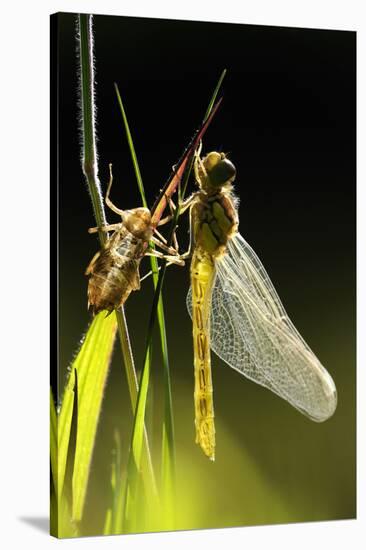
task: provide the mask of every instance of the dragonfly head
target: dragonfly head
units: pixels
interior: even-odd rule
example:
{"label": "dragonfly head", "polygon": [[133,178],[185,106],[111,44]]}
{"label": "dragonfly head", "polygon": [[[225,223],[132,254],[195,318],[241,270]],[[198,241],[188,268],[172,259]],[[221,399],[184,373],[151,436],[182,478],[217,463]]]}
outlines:
{"label": "dragonfly head", "polygon": [[151,237],[153,233],[153,229],[151,223],[151,214],[148,208],[141,207],[125,211],[125,214],[123,220],[125,227],[136,237],[148,241]]}
{"label": "dragonfly head", "polygon": [[236,174],[236,169],[232,162],[228,159],[224,153],[211,152],[202,160],[197,160],[196,172],[199,177],[199,186],[205,191],[209,193],[216,192],[223,188],[231,185],[235,178]]}

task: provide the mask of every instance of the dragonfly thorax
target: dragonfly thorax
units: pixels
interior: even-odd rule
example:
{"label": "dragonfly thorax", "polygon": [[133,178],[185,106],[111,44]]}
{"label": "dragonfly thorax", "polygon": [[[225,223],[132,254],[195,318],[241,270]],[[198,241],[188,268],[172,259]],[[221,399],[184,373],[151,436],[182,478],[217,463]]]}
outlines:
{"label": "dragonfly thorax", "polygon": [[238,217],[230,195],[222,193],[211,197],[207,195],[201,194],[201,200],[193,207],[194,235],[196,245],[202,248],[209,254],[217,257],[224,253],[228,239],[237,231],[238,223]]}

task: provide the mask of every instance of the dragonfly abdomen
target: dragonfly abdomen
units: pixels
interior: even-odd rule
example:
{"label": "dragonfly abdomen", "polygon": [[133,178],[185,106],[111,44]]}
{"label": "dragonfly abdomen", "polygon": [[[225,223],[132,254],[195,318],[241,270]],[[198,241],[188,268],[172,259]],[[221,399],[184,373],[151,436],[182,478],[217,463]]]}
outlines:
{"label": "dragonfly abdomen", "polygon": [[192,304],[194,355],[195,388],[194,393],[195,413],[196,442],[200,445],[203,451],[212,461],[215,457],[215,434],[212,379],[210,355],[210,339],[209,322],[211,295],[215,271],[212,257],[201,249],[197,248],[194,253],[191,265],[192,297]]}

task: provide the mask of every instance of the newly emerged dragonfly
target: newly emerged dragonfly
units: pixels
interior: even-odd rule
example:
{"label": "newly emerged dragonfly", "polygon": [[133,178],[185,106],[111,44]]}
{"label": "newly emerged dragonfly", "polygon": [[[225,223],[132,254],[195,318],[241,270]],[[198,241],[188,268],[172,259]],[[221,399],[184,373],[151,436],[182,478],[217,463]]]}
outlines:
{"label": "newly emerged dragonfly", "polygon": [[195,389],[194,393],[196,441],[211,460],[215,459],[215,433],[210,348],[225,362],[248,378],[278,394],[310,419],[317,422],[325,421],[334,413],[337,403],[336,387],[331,377],[305,342],[290,320],[262,264],[253,250],[238,231],[238,217],[235,197],[232,191],[232,184],[236,175],[236,169],[232,163],[223,153],[211,152],[202,160],[198,154],[195,160],[195,176],[199,189],[183,204],[183,209],[190,207],[191,244],[194,248],[191,265],[191,287],[187,297],[187,306],[193,322]]}

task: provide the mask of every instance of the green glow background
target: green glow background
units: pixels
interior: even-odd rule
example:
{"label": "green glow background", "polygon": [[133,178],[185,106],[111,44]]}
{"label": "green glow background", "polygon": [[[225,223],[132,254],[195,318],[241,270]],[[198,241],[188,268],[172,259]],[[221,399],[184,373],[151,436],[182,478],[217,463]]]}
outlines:
{"label": "green glow background", "polygon": [[[238,172],[236,191],[240,198],[240,230],[260,256],[294,324],[335,380],[339,402],[335,417],[323,424],[314,424],[275,395],[249,381],[213,356],[213,372],[217,444],[216,463],[209,462],[194,442],[193,367],[190,320],[184,305],[189,282],[188,269],[169,268],[164,295],[173,388],[178,479],[176,529],[206,528],[354,518],[356,514],[355,405],[356,366],[355,359],[355,33],[96,16],[95,23],[98,125],[101,180],[107,182],[108,162],[113,162],[115,178],[113,201],[124,208],[140,204],[113,90],[113,81],[118,81],[128,114],[150,205],[198,124],[220,72],[225,67],[229,70],[224,86],[224,102],[204,142],[205,149],[229,150]],[[69,13],[59,15],[59,147],[60,161],[59,184],[59,311],[60,347],[59,376],[61,390],[68,365],[87,325],[85,268],[98,246],[86,229],[95,224],[79,164],[75,48],[75,17]],[[99,427],[82,530],[87,535],[101,534],[110,495],[110,475],[114,429],[119,428],[126,459],[133,419],[118,344],[110,373]],[[137,366],[141,366],[152,293],[150,280],[144,283],[142,291],[131,296],[125,307]],[[147,417],[156,465],[160,457],[162,401],[162,366],[157,343]],[[183,220],[180,227],[182,249],[187,244],[187,227]],[[163,521],[151,527],[164,530]]]}

